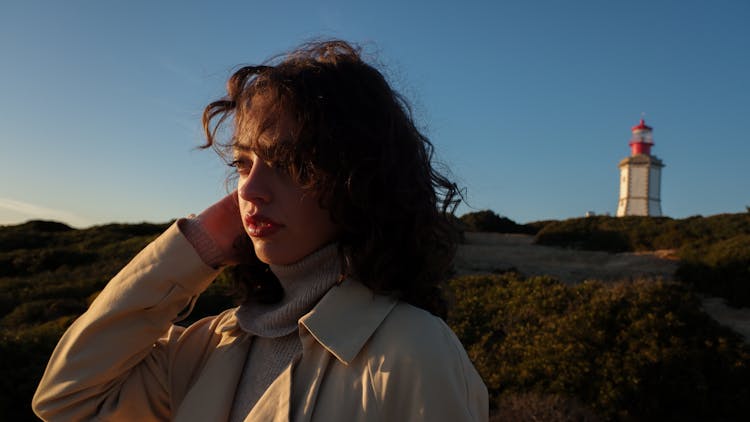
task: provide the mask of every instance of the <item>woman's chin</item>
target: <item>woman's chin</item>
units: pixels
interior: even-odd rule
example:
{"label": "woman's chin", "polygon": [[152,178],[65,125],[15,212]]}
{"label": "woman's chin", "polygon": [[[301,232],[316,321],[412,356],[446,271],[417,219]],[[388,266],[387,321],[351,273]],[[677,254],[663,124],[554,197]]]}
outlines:
{"label": "woman's chin", "polygon": [[281,245],[274,245],[264,241],[253,239],[253,243],[256,256],[262,262],[269,265],[288,265],[300,260],[290,255],[288,248],[278,247]]}

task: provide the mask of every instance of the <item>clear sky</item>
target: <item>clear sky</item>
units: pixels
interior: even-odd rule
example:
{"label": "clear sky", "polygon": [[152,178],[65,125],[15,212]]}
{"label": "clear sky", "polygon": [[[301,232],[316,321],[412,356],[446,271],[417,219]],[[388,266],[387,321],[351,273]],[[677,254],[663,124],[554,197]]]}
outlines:
{"label": "clear sky", "polygon": [[335,37],[358,43],[383,67],[391,83],[411,100],[419,122],[435,145],[439,157],[466,190],[468,203],[458,208],[458,214],[487,208],[519,222],[577,217],[588,211],[615,214],[618,196],[618,162],[629,154],[630,129],[645,112],[646,123],[654,127],[654,154],[663,160],[662,210],[674,218],[744,211],[750,200],[750,2],[744,0],[608,1],[336,1],[65,1],[11,0],[0,3],[0,224],[14,224],[30,219],[55,219],[79,227],[110,222],[162,222],[201,210],[224,194],[227,169],[212,152],[194,149],[202,142],[199,119],[204,105],[224,94],[225,80],[238,65],[256,63],[312,38]]}

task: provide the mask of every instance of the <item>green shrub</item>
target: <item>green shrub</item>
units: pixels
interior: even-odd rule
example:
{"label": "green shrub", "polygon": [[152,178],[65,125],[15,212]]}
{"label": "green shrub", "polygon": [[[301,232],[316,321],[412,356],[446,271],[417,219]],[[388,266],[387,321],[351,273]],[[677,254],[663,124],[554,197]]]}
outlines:
{"label": "green shrub", "polygon": [[68,316],[77,316],[84,312],[87,306],[84,300],[66,297],[55,299],[46,299],[22,303],[15,307],[11,312],[0,319],[0,327],[11,328],[15,328],[43,323],[63,317]]}
{"label": "green shrub", "polygon": [[510,394],[503,397],[497,412],[490,418],[490,422],[523,421],[566,422],[596,422],[600,419],[594,412],[582,405],[576,400],[571,398],[557,395],[543,395],[535,393],[523,393],[521,394]]}
{"label": "green shrub", "polygon": [[[696,216],[677,220],[666,217],[616,217],[600,216],[562,220],[548,223],[538,232],[535,241],[539,244],[579,249],[614,251],[644,251],[662,249],[678,249],[695,242],[711,243],[727,239],[740,234],[750,234],[750,214],[745,213],[737,214],[722,214],[709,217]],[[620,238],[613,238],[613,244],[609,245],[596,239],[599,233],[605,233],[605,237],[614,232],[619,234]],[[589,235],[594,235],[595,240],[589,241]]]}
{"label": "green shrub", "polygon": [[3,420],[14,421],[37,420],[31,409],[31,398],[42,376],[48,360],[58,340],[72,321],[73,317],[62,317],[33,327],[12,330],[0,329],[0,371],[3,375],[0,379],[0,414]]}
{"label": "green shrub", "polygon": [[50,221],[33,220],[23,224],[11,226],[0,226],[0,252],[21,249],[28,249],[50,246],[50,240],[59,238],[73,229],[62,223]]}
{"label": "green shrub", "polygon": [[719,242],[706,244],[699,242],[688,245],[680,250],[681,261],[675,275],[680,280],[690,284],[700,291],[715,296],[725,297],[730,305],[750,307],[750,234],[742,234]]}
{"label": "green shrub", "polygon": [[509,273],[504,275],[465,276],[450,281],[450,290],[453,300],[448,321],[466,347],[469,354],[488,387],[493,408],[497,408],[505,396],[530,392],[545,395],[556,395],[573,398],[594,410],[605,420],[626,416],[637,420],[736,419],[750,412],[750,402],[741,398],[750,396],[750,352],[736,334],[719,326],[701,311],[699,300],[678,283],[637,282],[608,285],[590,282],[571,287],[549,278],[537,277],[526,279],[516,274]]}
{"label": "green shrub", "polygon": [[536,235],[535,242],[539,244],[586,250],[599,250],[611,252],[618,252],[642,250],[665,249],[673,246],[664,240],[655,241],[660,236],[670,232],[671,219],[666,218],[640,217],[624,217],[594,216],[553,222],[546,224]]}
{"label": "green shrub", "polygon": [[534,234],[533,229],[524,225],[521,225],[505,217],[502,217],[489,210],[482,210],[484,211],[473,212],[462,215],[460,219],[466,231],[483,232],[514,233]]}
{"label": "green shrub", "polygon": [[63,266],[74,267],[94,263],[98,257],[97,253],[76,250],[68,248],[50,248],[46,249],[33,249],[29,250],[25,249],[0,254],[0,277],[7,276],[20,276],[32,274],[45,271],[53,271]]}
{"label": "green shrub", "polygon": [[554,223],[557,221],[555,220],[541,220],[539,221],[535,221],[524,224],[528,229],[529,230],[529,234],[536,234],[549,224]]}

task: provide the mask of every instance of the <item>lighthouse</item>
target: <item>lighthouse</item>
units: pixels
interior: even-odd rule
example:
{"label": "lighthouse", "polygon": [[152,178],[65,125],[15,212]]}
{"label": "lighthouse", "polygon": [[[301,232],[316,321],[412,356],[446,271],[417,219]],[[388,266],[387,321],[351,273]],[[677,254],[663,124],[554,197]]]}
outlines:
{"label": "lighthouse", "polygon": [[617,216],[662,216],[660,194],[661,170],[664,166],[663,162],[650,152],[653,145],[653,128],[646,125],[644,119],[641,119],[639,124],[632,128],[632,136],[630,142],[631,155],[619,162],[620,176],[620,190]]}

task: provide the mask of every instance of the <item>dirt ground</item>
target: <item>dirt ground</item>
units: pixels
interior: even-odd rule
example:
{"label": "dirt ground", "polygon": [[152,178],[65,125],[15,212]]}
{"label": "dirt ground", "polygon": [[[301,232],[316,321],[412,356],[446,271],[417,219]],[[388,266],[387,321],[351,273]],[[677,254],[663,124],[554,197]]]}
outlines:
{"label": "dirt ground", "polygon": [[[575,283],[587,280],[611,281],[641,278],[671,280],[678,264],[673,252],[668,250],[645,253],[613,253],[589,251],[579,251],[533,244],[533,236],[524,235],[489,233],[465,233],[465,243],[459,246],[456,258],[456,270],[459,275],[485,273],[514,268],[526,275],[552,275],[565,282]],[[743,335],[746,341],[750,344],[750,308],[737,309],[727,306],[722,298],[704,298],[703,303],[704,310],[716,320]]]}

